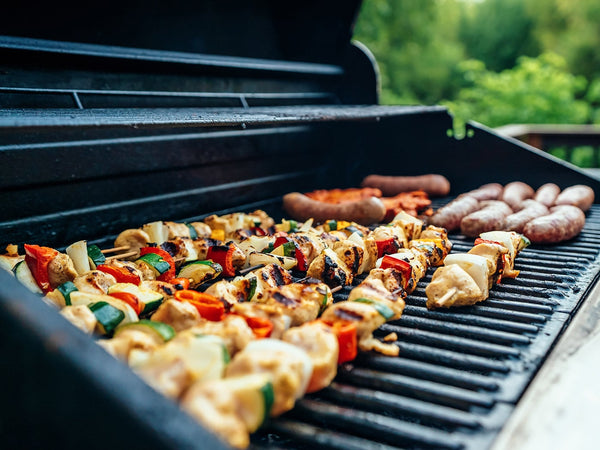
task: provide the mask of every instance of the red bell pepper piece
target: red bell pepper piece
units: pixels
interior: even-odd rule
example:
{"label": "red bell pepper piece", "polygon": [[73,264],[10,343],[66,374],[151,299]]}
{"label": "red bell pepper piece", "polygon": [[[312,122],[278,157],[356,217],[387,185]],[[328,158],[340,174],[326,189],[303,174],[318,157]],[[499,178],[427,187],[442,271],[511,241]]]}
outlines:
{"label": "red bell pepper piece", "polygon": [[395,239],[390,237],[389,239],[379,240],[376,241],[378,252],[378,257],[381,257],[386,254],[392,254],[396,252],[400,248]]}
{"label": "red bell pepper piece", "polygon": [[296,248],[294,256],[297,261],[296,269],[300,271],[307,271],[308,269],[307,261],[305,256],[297,244],[290,238],[286,236],[278,236],[274,243],[274,249],[288,242],[292,242]]}
{"label": "red bell pepper piece", "polygon": [[251,231],[253,235],[260,236],[266,236],[267,234],[267,232],[263,229],[259,227],[255,226],[257,227],[251,227],[250,230]]}
{"label": "red bell pepper piece", "polygon": [[164,250],[156,247],[144,247],[140,249],[140,256],[150,253],[154,253],[160,256],[165,261],[169,264],[170,268],[165,272],[159,275],[156,279],[159,281],[163,281],[168,282],[175,277],[176,272],[176,268],[174,260],[170,254]]}
{"label": "red bell pepper piece", "polygon": [[265,318],[255,317],[249,317],[243,316],[245,320],[248,325],[252,330],[256,338],[266,338],[270,336],[273,330],[273,323],[269,320]]}
{"label": "red bell pepper piece", "polygon": [[357,355],[357,328],[355,323],[351,321],[337,321],[333,322],[323,321],[331,327],[338,340],[339,351],[338,358],[338,364],[354,360]]}
{"label": "red bell pepper piece", "polygon": [[221,265],[223,269],[223,275],[229,277],[235,276],[235,269],[233,265],[233,253],[236,251],[232,243],[228,245],[221,245],[213,246],[209,247],[207,255],[207,259],[212,260],[212,261]]}
{"label": "red bell pepper piece", "polygon": [[408,281],[411,277],[412,271],[412,266],[407,262],[393,257],[389,255],[384,255],[381,264],[380,268],[384,269],[391,268],[395,269],[402,273],[403,279],[405,284],[402,288],[406,289]]}
{"label": "red bell pepper piece", "polygon": [[139,276],[131,272],[124,267],[119,267],[111,266],[103,264],[96,267],[98,268],[95,269],[111,275],[116,279],[117,283],[131,283],[137,285],[139,285],[141,281]]}
{"label": "red bell pepper piece", "polygon": [[108,294],[109,295],[123,301],[131,306],[134,310],[138,316],[139,316],[145,306],[139,301],[138,297],[131,293],[127,292],[113,292]]}
{"label": "red bell pepper piece", "polygon": [[208,294],[190,290],[179,290],[181,291],[176,291],[174,296],[176,300],[189,303],[195,307],[203,318],[212,321],[221,321],[224,316],[224,305],[218,298]]}
{"label": "red bell pepper piece", "polygon": [[187,289],[189,288],[190,280],[187,278],[179,277],[177,278],[173,278],[168,282],[173,285],[174,285],[175,289],[180,290]]}
{"label": "red bell pepper piece", "polygon": [[48,266],[54,257],[58,254],[57,250],[47,247],[43,247],[36,245],[31,245],[25,244],[24,246],[26,254],[25,259],[26,263],[30,270],[36,282],[44,294],[53,289],[50,283],[48,271]]}

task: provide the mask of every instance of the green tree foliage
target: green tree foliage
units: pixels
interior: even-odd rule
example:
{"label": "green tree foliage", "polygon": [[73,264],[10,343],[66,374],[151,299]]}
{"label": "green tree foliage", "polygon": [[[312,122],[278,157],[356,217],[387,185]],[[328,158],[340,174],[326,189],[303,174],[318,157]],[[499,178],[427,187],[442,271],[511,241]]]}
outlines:
{"label": "green tree foliage", "polygon": [[463,4],[459,35],[466,48],[468,58],[482,60],[490,70],[499,71],[513,67],[520,56],[536,56],[539,52],[539,46],[533,34],[535,20],[528,14],[524,0],[487,0],[481,3],[469,4]]}
{"label": "green tree foliage", "polygon": [[458,38],[458,24],[460,14],[455,1],[425,0],[416,1],[396,0],[365,0],[361,9],[358,22],[355,29],[354,38],[365,44],[374,53],[379,65],[383,89],[381,97],[381,103],[400,103],[404,104],[419,103],[430,104],[453,96],[456,83],[456,66],[464,57],[463,49]]}
{"label": "green tree foliage", "polygon": [[481,61],[465,61],[461,66],[465,79],[470,81],[471,86],[461,90],[456,100],[446,103],[457,118],[463,120],[474,119],[492,127],[513,123],[566,123],[579,124],[588,122],[590,117],[590,104],[577,98],[586,88],[587,82],[584,77],[574,75],[568,72],[565,60],[556,54],[543,54],[537,58],[521,57],[514,68],[505,70],[499,73],[487,70]]}

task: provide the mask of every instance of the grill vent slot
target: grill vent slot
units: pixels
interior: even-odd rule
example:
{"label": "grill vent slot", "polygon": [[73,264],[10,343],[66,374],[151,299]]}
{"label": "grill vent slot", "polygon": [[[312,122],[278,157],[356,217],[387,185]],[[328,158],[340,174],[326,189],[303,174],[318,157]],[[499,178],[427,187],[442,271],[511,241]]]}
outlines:
{"label": "grill vent slot", "polygon": [[[377,333],[381,336],[393,331],[399,336],[400,357],[391,358],[363,352],[352,364],[341,366],[335,381],[327,389],[301,399],[294,410],[270,422],[269,426],[254,438],[254,447],[361,449],[370,448],[398,448],[477,449],[489,447],[579,303],[583,299],[586,289],[598,274],[598,250],[600,246],[600,206],[594,205],[588,215],[585,229],[575,241],[555,246],[534,246],[523,250],[517,259],[516,268],[522,271],[517,279],[507,280],[492,289],[488,300],[476,306],[444,311],[426,310],[424,288],[431,278],[432,268],[413,294],[406,299],[406,308],[402,319],[383,325]],[[455,234],[450,237],[454,244],[453,251],[468,251],[474,240]],[[346,290],[338,294],[338,300],[349,294]]]}

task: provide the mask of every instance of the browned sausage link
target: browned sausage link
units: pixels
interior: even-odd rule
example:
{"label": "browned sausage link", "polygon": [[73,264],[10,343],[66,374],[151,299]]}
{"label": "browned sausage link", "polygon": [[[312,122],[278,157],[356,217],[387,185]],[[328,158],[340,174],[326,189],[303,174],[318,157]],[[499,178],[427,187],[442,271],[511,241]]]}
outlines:
{"label": "browned sausage link", "polygon": [[317,221],[322,221],[330,219],[353,221],[363,225],[368,225],[380,222],[384,217],[386,213],[386,209],[381,200],[375,197],[362,200],[337,204],[330,204],[311,199],[303,194],[296,192],[284,195],[283,200],[283,206],[286,212],[293,218],[300,221],[304,221],[313,218]]}
{"label": "browned sausage link", "polygon": [[461,220],[461,232],[467,236],[474,237],[484,232],[503,229],[505,218],[513,212],[507,204],[501,201],[488,200],[480,203],[481,209],[468,215]]}
{"label": "browned sausage link", "polygon": [[505,202],[515,211],[519,211],[522,207],[521,205],[524,200],[534,197],[535,191],[530,186],[522,182],[516,181],[518,182],[512,182],[506,185],[503,192],[501,199]]}
{"label": "browned sausage link", "polygon": [[585,224],[585,215],[582,210],[577,207],[569,205],[563,205],[550,208],[550,214],[533,220],[526,224],[522,232],[534,243],[555,243],[573,238],[580,233]]}
{"label": "browned sausage link", "polygon": [[407,192],[417,190],[422,190],[432,196],[446,196],[450,191],[450,183],[444,176],[437,174],[430,174],[418,176],[386,176],[373,174],[366,177],[361,184],[362,187],[371,187],[380,189],[384,196],[394,196],[402,192]]}
{"label": "browned sausage link", "polygon": [[479,203],[475,198],[468,196],[460,196],[437,211],[429,220],[429,224],[445,228],[449,231],[451,231],[459,228],[462,218],[477,210]]}
{"label": "browned sausage link", "polygon": [[515,231],[522,234],[525,225],[532,220],[545,215],[549,214],[548,208],[543,204],[534,200],[529,199],[522,202],[523,209],[516,213],[510,215],[505,219],[504,230],[509,231]]}
{"label": "browned sausage link", "polygon": [[553,206],[555,201],[561,190],[559,186],[553,183],[546,183],[537,189],[535,195],[534,200],[544,205],[549,208],[549,207]]}
{"label": "browned sausage link", "polygon": [[594,190],[588,186],[584,185],[576,185],[569,187],[561,192],[556,199],[555,205],[571,205],[579,207],[582,211],[586,211],[590,208],[594,201]]}
{"label": "browned sausage link", "polygon": [[467,195],[475,198],[480,201],[489,200],[497,200],[502,194],[503,190],[503,186],[498,183],[490,183],[481,186],[474,190],[468,192],[462,195]]}

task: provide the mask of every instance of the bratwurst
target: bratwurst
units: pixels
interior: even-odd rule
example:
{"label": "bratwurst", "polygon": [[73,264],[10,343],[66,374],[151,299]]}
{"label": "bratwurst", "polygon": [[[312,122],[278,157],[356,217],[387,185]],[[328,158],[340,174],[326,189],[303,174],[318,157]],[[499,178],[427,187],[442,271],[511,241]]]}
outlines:
{"label": "bratwurst", "polygon": [[532,220],[549,214],[548,208],[543,204],[531,199],[529,199],[522,202],[523,209],[506,217],[503,230],[508,231],[516,231],[514,232],[522,233],[526,224]]}
{"label": "bratwurst", "polygon": [[463,195],[465,195],[473,197],[480,201],[489,200],[496,200],[501,197],[503,190],[503,186],[498,183],[489,183],[483,185],[476,189],[468,192]]}
{"label": "bratwurst", "polygon": [[553,206],[555,201],[561,190],[559,186],[553,183],[546,183],[537,189],[535,195],[534,200],[544,205],[549,208],[549,207]]}
{"label": "bratwurst", "polygon": [[400,193],[421,190],[432,196],[446,196],[450,191],[450,183],[444,176],[437,174],[430,174],[418,176],[385,176],[372,174],[363,179],[361,186],[368,187],[377,188],[381,190],[384,196],[394,196]]}
{"label": "bratwurst", "polygon": [[383,203],[379,198],[373,197],[357,201],[346,202],[338,204],[331,204],[315,200],[297,192],[293,192],[283,196],[283,207],[288,214],[293,218],[300,221],[304,221],[312,218],[317,221],[323,221],[331,219],[344,220],[358,223],[362,225],[370,225],[382,221],[386,213],[386,209]]}
{"label": "bratwurst", "polygon": [[489,200],[480,202],[481,209],[471,213],[462,219],[460,223],[461,232],[466,236],[475,237],[484,232],[498,230],[502,230],[504,226],[505,218],[513,213],[512,209],[505,203],[501,201]]}
{"label": "bratwurst", "polygon": [[538,218],[531,221],[526,224],[522,233],[534,243],[555,243],[570,239],[578,235],[582,230],[585,224],[585,215],[581,209],[575,206],[569,205],[561,205],[550,208],[550,214]]}
{"label": "bratwurst", "polygon": [[441,208],[429,219],[429,224],[445,228],[449,231],[452,231],[459,228],[462,220],[466,216],[475,211],[479,208],[479,203],[477,199],[468,195],[464,195],[457,198]]}
{"label": "bratwurst", "polygon": [[579,207],[584,212],[590,208],[594,201],[594,193],[593,189],[585,185],[574,185],[563,190],[556,199],[555,205],[571,205]]}
{"label": "bratwurst", "polygon": [[531,187],[525,183],[518,181],[515,182],[512,182],[506,185],[503,192],[501,200],[508,204],[514,211],[519,211],[522,207],[522,202],[527,199],[532,198],[536,192]]}

